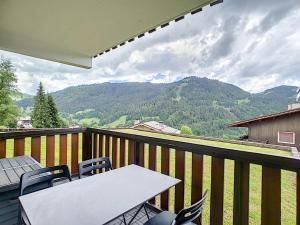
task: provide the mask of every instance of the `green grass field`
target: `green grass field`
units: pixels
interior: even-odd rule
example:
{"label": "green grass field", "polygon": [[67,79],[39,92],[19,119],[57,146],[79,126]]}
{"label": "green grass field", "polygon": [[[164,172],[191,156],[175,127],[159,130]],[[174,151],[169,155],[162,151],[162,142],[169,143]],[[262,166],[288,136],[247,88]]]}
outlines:
{"label": "green grass field", "polygon": [[[282,195],[281,199],[282,205],[282,224],[287,225],[296,224],[296,173],[286,171],[282,171],[281,175],[282,177]],[[121,132],[132,133],[136,134],[183,141],[221,147],[231,148],[240,150],[261,152],[269,154],[276,154],[289,157],[290,153],[274,149],[263,148],[241,145],[187,138],[139,131],[127,129],[123,130],[122,128]],[[249,216],[251,225],[260,224],[261,217],[261,178],[262,174],[261,170],[261,166],[255,165],[251,165],[250,170],[250,211]],[[234,182],[233,178],[234,170],[234,162],[231,160],[225,160],[225,179],[224,202],[224,224],[228,225],[232,224],[233,202],[233,186]],[[191,199],[191,153],[186,152],[185,185],[185,204],[186,206],[190,205]],[[210,189],[211,173],[211,157],[208,156],[204,156],[204,178],[203,183],[204,189]],[[175,150],[171,148],[170,155],[170,175],[175,177]],[[46,155],[45,150],[45,137],[42,137],[41,150],[42,150],[41,159],[41,164],[45,166]],[[204,224],[209,224],[209,198],[205,207],[203,219]],[[7,140],[7,157],[13,157],[13,140]],[[59,162],[59,137],[56,135],[55,154],[55,161],[57,165]],[[159,146],[157,149],[157,171],[161,171],[161,150]],[[68,164],[71,165],[71,136],[68,134]],[[30,138],[26,138],[25,150],[25,154],[30,155],[31,153],[31,147]],[[174,211],[174,187],[170,191],[170,210]],[[148,157],[149,151],[147,143],[145,146],[145,167],[148,167]],[[79,161],[81,161],[82,135],[79,135]],[[155,199],[159,207],[159,196]],[[128,159],[128,155],[126,150],[126,159]],[[117,164],[119,165],[119,158],[118,156]]]}
{"label": "green grass field", "polygon": [[116,120],[109,124],[104,125],[103,128],[110,128],[117,127],[121,125],[124,125],[127,119],[127,115],[124,115],[122,116]]}
{"label": "green grass field", "polygon": [[220,147],[233,149],[247,151],[261,152],[262,153],[285,156],[291,156],[290,152],[285,151],[276,149],[266,148],[237,144],[205,140],[198,138],[183,137],[165,134],[143,131],[131,129],[115,129],[114,131],[124,132],[124,133],[140,135],[151,137],[173,140],[184,142],[199,144],[217,147]]}

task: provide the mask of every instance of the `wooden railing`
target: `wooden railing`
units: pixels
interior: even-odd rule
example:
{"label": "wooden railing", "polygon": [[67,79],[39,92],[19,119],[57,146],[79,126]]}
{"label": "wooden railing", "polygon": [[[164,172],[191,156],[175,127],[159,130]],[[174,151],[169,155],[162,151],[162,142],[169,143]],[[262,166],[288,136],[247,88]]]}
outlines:
{"label": "wooden railing", "polygon": [[[0,132],[0,158],[3,158],[11,156],[18,156],[28,154],[30,155],[44,166],[53,166],[59,164],[69,164],[71,168],[72,173],[77,173],[78,169],[78,162],[82,160],[86,155],[86,154],[79,158],[79,154],[87,152],[83,150],[88,148],[87,147],[85,135],[86,128],[80,128],[78,129],[42,129],[22,130],[18,130],[6,132]],[[82,136],[82,144],[79,143],[79,136]],[[78,148],[80,144],[82,147]]]}
{"label": "wooden railing", "polygon": [[[206,206],[209,219],[203,224],[220,225],[226,223],[237,225],[256,224],[251,221],[250,214],[251,197],[250,192],[251,187],[250,176],[252,167],[258,165],[261,169],[261,176],[254,177],[260,181],[261,188],[260,205],[259,209],[261,225],[281,225],[281,219],[282,206],[281,202],[283,185],[294,186],[292,180],[289,185],[282,181],[282,171],[291,171],[297,183],[294,195],[297,199],[288,199],[295,202],[295,208],[287,208],[295,218],[295,223],[300,224],[300,163],[299,159],[274,155],[209,146],[167,139],[125,133],[117,131],[89,128],[81,129],[63,129],[47,130],[19,131],[0,133],[0,157],[7,157],[7,142],[14,138],[13,155],[22,155],[26,153],[26,139],[30,139],[31,154],[36,160],[41,161],[41,155],[45,154],[45,165],[64,164],[71,160],[71,170],[73,174],[77,173],[77,166],[79,161],[102,156],[109,156],[115,169],[133,163],[180,179],[182,182],[174,188],[149,201],[162,209],[177,212],[181,209],[195,202],[201,198],[203,189],[208,188],[210,192],[210,198]],[[224,202],[229,200],[224,195],[226,174],[227,164],[232,164],[233,182],[227,184],[233,190],[231,218],[224,218]],[[45,136],[45,147],[44,154],[40,138]],[[208,182],[205,174],[210,171],[210,178]]]}
{"label": "wooden railing", "polygon": [[[299,177],[300,164],[300,160],[290,157],[285,157],[274,155],[209,146],[147,136],[124,133],[117,131],[94,129],[89,129],[90,134],[94,144],[90,147],[94,157],[102,156],[106,156],[110,157],[115,168],[133,163],[158,171],[167,175],[172,175],[184,181],[176,187],[174,193],[166,192],[151,201],[164,210],[173,210],[177,212],[185,206],[192,204],[201,198],[204,185],[204,171],[210,170],[210,182],[209,189],[210,193],[209,212],[210,216],[208,221],[203,224],[219,225],[224,224],[224,216],[225,162],[233,163],[233,208],[231,218],[227,219],[226,224],[243,225],[249,224],[250,186],[250,168],[253,164],[261,166],[261,177],[259,178],[261,182],[261,201],[260,220],[262,225],[277,225],[281,224],[281,171],[292,171],[297,177],[297,191],[294,196],[297,196],[297,207],[289,209],[299,225],[300,213],[299,203],[300,191],[300,175]],[[210,156],[208,162],[204,163],[204,157]],[[291,180],[289,186],[295,185]],[[288,199],[295,202],[296,207],[296,199]],[[255,220],[251,224],[257,224]]]}

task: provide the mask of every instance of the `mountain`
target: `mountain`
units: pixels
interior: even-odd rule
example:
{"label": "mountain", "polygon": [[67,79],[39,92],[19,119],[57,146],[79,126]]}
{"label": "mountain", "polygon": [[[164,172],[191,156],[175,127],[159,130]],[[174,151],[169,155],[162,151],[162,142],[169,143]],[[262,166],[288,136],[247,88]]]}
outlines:
{"label": "mountain", "polygon": [[[52,93],[53,96],[62,115],[72,122],[79,122],[85,125],[111,127],[131,125],[137,120],[147,121],[152,120],[160,120],[167,124],[176,128],[180,128],[184,124],[189,125],[195,134],[219,137],[235,137],[243,133],[244,129],[239,129],[227,128],[225,124],[231,121],[238,120],[269,113],[286,110],[288,103],[293,102],[296,92],[296,87],[290,86],[281,86],[267,90],[261,93],[255,94],[249,93],[234,85],[206,78],[193,77],[189,77],[173,83],[160,84],[131,82],[133,83],[107,83],[76,86]],[[19,101],[18,105],[24,108],[31,106],[32,102],[32,98],[28,97]]]}

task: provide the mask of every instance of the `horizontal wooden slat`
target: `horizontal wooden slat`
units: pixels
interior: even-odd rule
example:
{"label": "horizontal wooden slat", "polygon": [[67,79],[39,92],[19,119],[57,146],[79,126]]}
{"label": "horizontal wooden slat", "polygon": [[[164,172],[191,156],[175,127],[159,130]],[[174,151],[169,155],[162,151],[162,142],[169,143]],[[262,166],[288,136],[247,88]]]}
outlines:
{"label": "horizontal wooden slat", "polygon": [[262,170],[262,199],[261,204],[262,202],[261,223],[263,225],[280,225],[281,223],[281,171],[278,169],[267,167],[263,167]]}
{"label": "horizontal wooden slat", "polygon": [[24,130],[12,131],[2,132],[0,136],[0,140],[9,139],[20,138],[31,137],[46,136],[50,136],[62,134],[68,134],[85,132],[88,129],[86,128],[57,128],[55,129],[38,129]]}

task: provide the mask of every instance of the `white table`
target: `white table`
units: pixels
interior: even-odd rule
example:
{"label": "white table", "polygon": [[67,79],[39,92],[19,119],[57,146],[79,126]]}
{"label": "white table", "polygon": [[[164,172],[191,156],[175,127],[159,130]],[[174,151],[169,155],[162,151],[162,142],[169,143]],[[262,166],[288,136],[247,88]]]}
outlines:
{"label": "white table", "polygon": [[134,165],[131,165],[117,169],[57,186],[19,197],[23,209],[31,225],[65,225],[69,224],[76,225],[80,225],[84,224],[95,225],[104,224],[109,222],[159,194],[178,184],[180,180]]}

